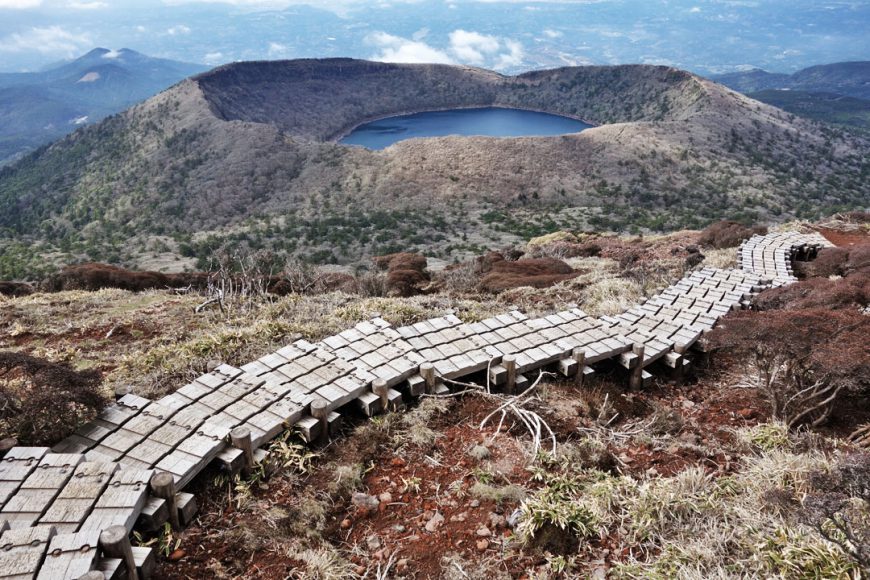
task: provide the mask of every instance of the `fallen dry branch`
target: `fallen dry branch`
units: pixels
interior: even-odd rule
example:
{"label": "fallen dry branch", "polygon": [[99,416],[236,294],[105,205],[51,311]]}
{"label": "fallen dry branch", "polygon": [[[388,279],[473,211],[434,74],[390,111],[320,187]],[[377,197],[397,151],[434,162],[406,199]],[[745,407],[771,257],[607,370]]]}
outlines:
{"label": "fallen dry branch", "polygon": [[552,373],[540,371],[538,377],[526,390],[519,394],[510,396],[491,392],[489,382],[489,373],[487,373],[487,383],[486,387],[472,383],[468,383],[446,379],[442,379],[445,383],[463,388],[462,391],[440,395],[423,395],[433,397],[453,397],[471,394],[479,396],[499,404],[497,408],[484,418],[478,427],[481,431],[496,415],[500,416],[493,438],[500,432],[509,414],[525,427],[532,439],[531,457],[537,457],[542,447],[543,439],[548,438],[551,442],[551,453],[556,454],[556,439],[555,434],[543,418],[537,413],[524,406],[537,397],[534,392],[544,376],[556,376]]}

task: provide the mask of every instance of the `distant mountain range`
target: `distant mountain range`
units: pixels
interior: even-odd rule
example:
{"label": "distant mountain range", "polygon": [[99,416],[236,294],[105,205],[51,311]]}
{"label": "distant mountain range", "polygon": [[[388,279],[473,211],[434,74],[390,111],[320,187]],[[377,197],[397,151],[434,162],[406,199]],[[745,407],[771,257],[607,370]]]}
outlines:
{"label": "distant mountain range", "polygon": [[790,75],[769,72],[759,69],[714,76],[713,80],[761,101],[793,113],[822,121],[870,129],[870,61],[836,63],[809,67]]}
{"label": "distant mountain range", "polygon": [[128,49],[113,51],[98,47],[77,59],[54,66],[40,72],[0,74],[0,164],[6,163],[41,145],[48,143],[71,132],[82,125],[93,123],[145,99],[189,76],[206,70],[206,66],[150,57]]}

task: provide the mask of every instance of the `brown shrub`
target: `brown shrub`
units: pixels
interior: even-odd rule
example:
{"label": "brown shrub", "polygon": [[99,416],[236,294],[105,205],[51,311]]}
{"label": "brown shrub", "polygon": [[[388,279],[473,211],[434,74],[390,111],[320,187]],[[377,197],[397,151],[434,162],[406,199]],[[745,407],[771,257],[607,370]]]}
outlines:
{"label": "brown shrub", "polygon": [[53,291],[74,290],[98,290],[104,288],[116,288],[132,291],[140,291],[148,289],[165,287],[169,285],[169,279],[165,274],[154,272],[136,272],[107,264],[95,263],[86,263],[77,265],[68,266],[48,280],[45,289]]}
{"label": "brown shrub", "polygon": [[387,271],[386,286],[389,295],[406,297],[421,293],[431,280],[430,274],[426,271],[427,261],[424,255],[402,252],[373,258],[373,262],[378,269]]}
{"label": "brown shrub", "polygon": [[745,240],[756,234],[762,235],[766,234],[768,230],[765,226],[746,226],[734,221],[725,220],[718,222],[712,224],[702,231],[698,239],[700,245],[719,249],[735,247]]}
{"label": "brown shrub", "polygon": [[819,251],[817,256],[812,262],[795,262],[802,274],[807,277],[819,277],[840,276],[844,275],[849,257],[850,253],[849,249],[836,247],[834,248],[824,248]]}
{"label": "brown shrub", "polygon": [[850,249],[848,259],[845,265],[845,272],[847,275],[854,272],[866,271],[870,270],[870,244],[865,244],[863,245],[854,247]]}
{"label": "brown shrub", "polygon": [[33,293],[33,287],[26,283],[8,282],[0,281],[0,295],[14,297],[26,296]]}
{"label": "brown shrub", "polygon": [[537,259],[524,259],[513,262],[505,261],[495,261],[480,282],[481,289],[491,292],[497,293],[508,289],[526,286],[541,288],[547,287],[564,280],[572,279],[580,274],[563,261],[552,258],[541,258]]}
{"label": "brown shrub", "polygon": [[20,353],[0,352],[0,437],[16,437],[22,445],[51,445],[69,434],[80,424],[96,415],[108,401],[99,392],[101,378],[97,370],[76,371],[65,363],[54,363]]}
{"label": "brown shrub", "polygon": [[786,310],[790,311],[806,309],[823,308],[834,310],[850,310],[866,307],[870,299],[870,272],[861,271],[844,278],[833,280],[825,278],[813,278],[782,287],[764,291],[754,299],[754,306],[760,310]]}
{"label": "brown shrub", "polygon": [[865,392],[870,388],[870,323],[870,318],[839,310],[803,310],[760,312],[743,311],[731,314],[710,335],[712,346],[728,350],[751,366],[760,394],[769,402],[772,416],[792,427],[805,422],[818,426],[829,417],[839,394],[845,390]]}

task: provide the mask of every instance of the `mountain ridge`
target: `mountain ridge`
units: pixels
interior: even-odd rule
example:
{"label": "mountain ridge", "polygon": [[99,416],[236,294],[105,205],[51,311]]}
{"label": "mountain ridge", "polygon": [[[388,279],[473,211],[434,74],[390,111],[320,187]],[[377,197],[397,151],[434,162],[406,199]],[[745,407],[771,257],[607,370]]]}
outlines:
{"label": "mountain ridge", "polygon": [[110,114],[117,113],[190,75],[203,71],[204,66],[150,57],[129,49],[114,51],[103,48],[96,48],[72,61],[57,64],[48,69],[30,73],[0,73],[0,127],[0,163],[8,162],[37,147],[60,137],[84,123],[92,123]]}
{"label": "mountain ridge", "polygon": [[[564,226],[576,229],[663,230],[702,225],[718,218],[773,219],[856,206],[866,199],[867,141],[784,113],[685,71],[654,66],[571,67],[508,77],[475,69],[445,65],[398,65],[334,59],[232,64],[189,79],[127,111],[79,131],[0,173],[0,226],[12,240],[40,240],[52,248],[94,258],[109,256],[133,265],[146,243],[135,236],[169,236],[170,252],[206,258],[221,241],[231,240],[319,261],[355,262],[382,250],[418,248],[446,257]],[[580,116],[599,125],[582,133],[557,137],[507,139],[450,137],[400,142],[379,153],[330,141],[345,127],[370,115],[413,109],[478,104],[484,101]],[[349,68],[359,79],[344,82]]]}

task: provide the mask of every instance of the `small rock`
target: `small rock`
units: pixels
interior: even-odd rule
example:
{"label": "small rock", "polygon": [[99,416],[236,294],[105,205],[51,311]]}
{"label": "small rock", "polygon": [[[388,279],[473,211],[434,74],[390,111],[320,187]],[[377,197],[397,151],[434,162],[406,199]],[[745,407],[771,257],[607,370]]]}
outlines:
{"label": "small rock", "polygon": [[399,524],[395,524],[392,529],[396,532],[399,533],[403,533],[405,532],[407,528],[403,525]]}
{"label": "small rock", "polygon": [[694,407],[695,403],[690,400],[686,399],[681,402],[681,406],[685,409],[690,409]]}
{"label": "small rock", "polygon": [[439,513],[441,512],[435,512],[432,518],[426,523],[425,528],[427,532],[433,533],[439,529],[445,520],[444,516]]}
{"label": "small rock", "polygon": [[500,528],[505,526],[507,522],[506,523],[506,518],[502,515],[495,513],[491,513],[489,517],[490,519],[490,523],[491,527],[496,528]]}
{"label": "small rock", "polygon": [[170,553],[168,557],[169,561],[178,561],[186,556],[185,550],[179,548]]}
{"label": "small rock", "polygon": [[479,551],[485,551],[489,546],[489,541],[485,539],[481,539],[476,542],[476,546],[478,550]]}
{"label": "small rock", "polygon": [[518,523],[521,516],[521,512],[520,508],[516,508],[506,520],[507,525],[511,528],[514,528]]}
{"label": "small rock", "polygon": [[468,452],[469,456],[473,458],[478,461],[487,460],[491,455],[490,450],[486,446],[480,445],[474,445]]}
{"label": "small rock", "polygon": [[419,542],[421,538],[419,535],[415,534],[410,536],[405,540],[412,543],[414,543]]}
{"label": "small rock", "polygon": [[461,512],[463,513],[456,514],[450,517],[450,521],[453,522],[462,522],[466,521],[467,517],[467,512]]}
{"label": "small rock", "polygon": [[376,535],[369,535],[366,540],[366,544],[369,550],[372,551],[378,550],[382,545],[380,538]]}
{"label": "small rock", "polygon": [[359,508],[367,510],[376,510],[378,507],[380,502],[376,497],[360,492],[353,493],[352,500],[351,499],[353,505]]}
{"label": "small rock", "polygon": [[216,359],[212,359],[206,362],[206,370],[210,373],[223,364],[220,360]]}
{"label": "small rock", "polygon": [[403,558],[396,562],[396,571],[399,573],[404,573],[408,571],[409,563],[407,558]]}
{"label": "small rock", "polygon": [[393,500],[392,495],[388,492],[382,492],[378,497],[379,501],[382,503],[391,503]]}
{"label": "small rock", "polygon": [[492,534],[490,530],[485,526],[481,526],[476,532],[477,537],[490,537]]}
{"label": "small rock", "polygon": [[357,576],[361,576],[365,574],[366,570],[366,567],[360,565],[355,568],[355,572]]}
{"label": "small rock", "polygon": [[480,501],[476,499],[474,499],[469,503],[469,507],[476,508],[480,506]]}
{"label": "small rock", "polygon": [[346,518],[341,521],[340,525],[341,529],[349,529],[352,525],[352,521],[348,518]]}

